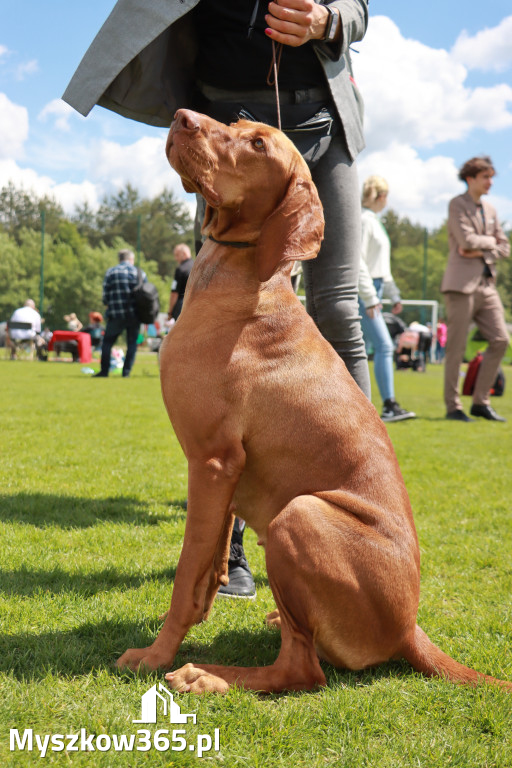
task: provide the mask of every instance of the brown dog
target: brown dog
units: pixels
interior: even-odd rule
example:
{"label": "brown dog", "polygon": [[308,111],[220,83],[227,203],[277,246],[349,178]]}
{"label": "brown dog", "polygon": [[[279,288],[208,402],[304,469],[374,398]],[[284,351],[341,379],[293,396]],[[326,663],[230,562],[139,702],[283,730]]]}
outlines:
{"label": "brown dog", "polygon": [[242,121],[228,127],[191,111],[178,110],[167,144],[168,160],[181,176],[186,190],[200,192],[207,202],[203,232],[207,237],[189,279],[182,314],[161,348],[162,393],[170,418],[189,463],[189,483],[187,525],[170,608],[160,634],[149,648],[126,651],[117,664],[124,667],[169,668],[190,626],[207,618],[219,585],[227,583],[227,559],[234,512],[238,512],[257,533],[266,550],[268,578],[279,612],[283,646],[275,663],[265,668],[247,668],[189,664],[166,677],[172,688],[194,692],[227,690],[232,682],[260,691],[307,689],[326,683],[318,657],[336,666],[354,670],[402,657],[426,675],[441,675],[457,682],[501,682],[460,665],[436,648],[416,623],[420,578],[418,542],[408,497],[385,425],[293,293],[289,276],[293,260],[315,258],[322,238],[323,220],[321,205],[304,161],[283,133],[264,125]]}

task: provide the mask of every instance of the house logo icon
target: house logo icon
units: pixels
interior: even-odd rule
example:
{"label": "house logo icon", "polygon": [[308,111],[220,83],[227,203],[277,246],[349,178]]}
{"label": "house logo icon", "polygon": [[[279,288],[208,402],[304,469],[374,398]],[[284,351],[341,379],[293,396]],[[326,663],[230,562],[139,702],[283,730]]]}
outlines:
{"label": "house logo icon", "polygon": [[184,724],[189,720],[195,724],[196,722],[196,714],[182,714],[180,707],[174,700],[173,695],[169,689],[160,683],[153,686],[141,696],[141,719],[131,721],[135,723],[156,724],[157,720],[157,709],[159,700],[165,716],[169,715],[170,723],[175,724]]}

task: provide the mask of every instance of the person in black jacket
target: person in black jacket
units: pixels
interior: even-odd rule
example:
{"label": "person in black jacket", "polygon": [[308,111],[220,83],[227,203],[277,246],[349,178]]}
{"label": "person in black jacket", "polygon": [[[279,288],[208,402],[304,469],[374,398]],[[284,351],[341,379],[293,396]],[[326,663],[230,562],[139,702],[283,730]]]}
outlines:
{"label": "person in black jacket", "polygon": [[169,321],[172,319],[177,320],[181,312],[186,286],[193,264],[190,248],[185,243],[180,243],[174,249],[174,257],[178,265],[175,271],[174,278],[171,289],[168,316]]}

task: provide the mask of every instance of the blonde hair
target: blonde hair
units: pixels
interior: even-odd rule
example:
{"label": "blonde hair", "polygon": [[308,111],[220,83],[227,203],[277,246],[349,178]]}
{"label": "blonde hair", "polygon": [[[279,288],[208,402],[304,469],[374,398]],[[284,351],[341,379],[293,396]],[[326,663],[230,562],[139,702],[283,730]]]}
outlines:
{"label": "blonde hair", "polygon": [[389,187],[387,182],[383,177],[376,175],[372,175],[365,180],[362,191],[362,204],[364,208],[375,202],[379,196],[389,193]]}
{"label": "blonde hair", "polygon": [[175,246],[173,253],[175,257],[180,257],[184,260],[191,258],[191,251],[188,245],[184,243],[180,243]]}

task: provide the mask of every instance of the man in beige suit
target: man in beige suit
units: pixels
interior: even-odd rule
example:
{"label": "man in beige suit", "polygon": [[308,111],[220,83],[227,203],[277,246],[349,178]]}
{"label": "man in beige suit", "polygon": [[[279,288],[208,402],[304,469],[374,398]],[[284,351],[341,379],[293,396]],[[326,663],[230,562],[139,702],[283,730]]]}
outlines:
{"label": "man in beige suit", "polygon": [[504,310],[496,288],[496,260],[510,256],[510,246],[497,218],[495,209],[481,198],[490,191],[495,170],[489,157],[477,157],[466,161],[459,173],[459,178],[467,183],[467,192],[450,201],[448,219],[449,257],[441,288],[444,294],[447,313],[447,337],[444,394],[448,419],[467,422],[473,420],[464,413],[458,391],[460,367],[463,360],[470,323],[474,321],[488,343],[475,384],[471,415],[494,421],[506,421],[490,407],[489,393],[510,340],[505,323]]}

